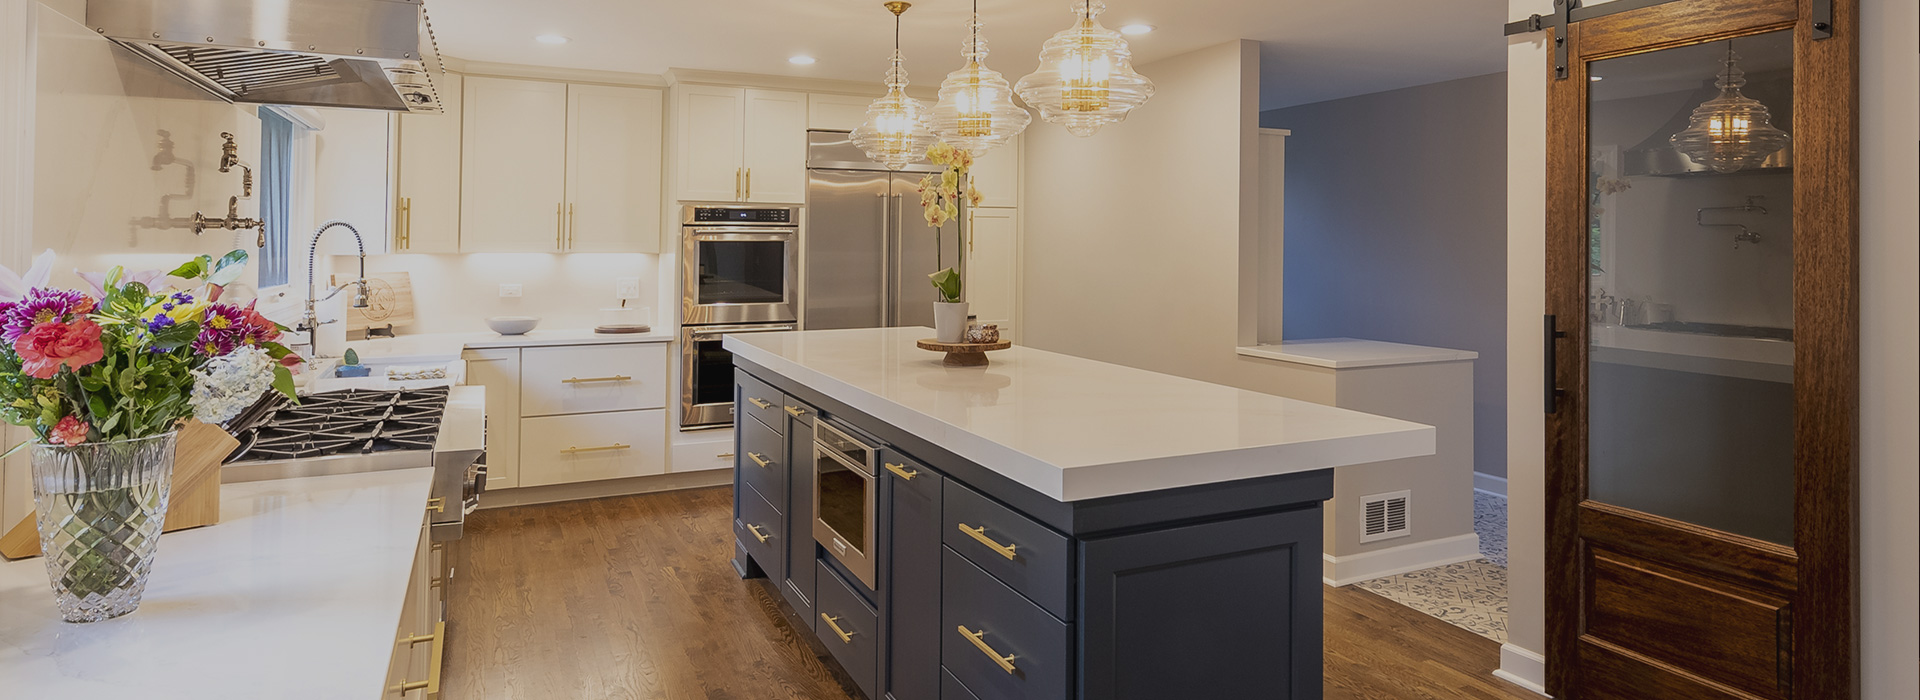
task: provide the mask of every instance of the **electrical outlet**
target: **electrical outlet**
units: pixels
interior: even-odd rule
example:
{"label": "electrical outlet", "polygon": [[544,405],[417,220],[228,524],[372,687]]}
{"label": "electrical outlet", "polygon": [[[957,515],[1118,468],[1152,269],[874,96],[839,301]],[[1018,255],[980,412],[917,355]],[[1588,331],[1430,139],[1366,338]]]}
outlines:
{"label": "electrical outlet", "polygon": [[624,277],[616,279],[616,298],[621,299],[638,299],[640,295],[640,279],[637,277]]}
{"label": "electrical outlet", "polygon": [[519,298],[523,296],[523,285],[518,283],[510,284],[499,284],[499,297],[504,298]]}

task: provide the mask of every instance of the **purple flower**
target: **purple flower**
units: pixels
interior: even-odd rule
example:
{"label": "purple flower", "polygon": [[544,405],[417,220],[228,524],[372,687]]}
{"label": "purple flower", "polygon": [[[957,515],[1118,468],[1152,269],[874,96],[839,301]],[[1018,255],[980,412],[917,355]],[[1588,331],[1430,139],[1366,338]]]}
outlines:
{"label": "purple flower", "polygon": [[193,348],[198,352],[209,357],[220,357],[233,351],[236,346],[236,340],[231,334],[223,333],[211,333],[203,330],[193,343]]}
{"label": "purple flower", "polygon": [[77,291],[39,288],[29,289],[21,301],[7,303],[0,318],[0,339],[11,345],[36,325],[42,323],[71,321],[73,316],[89,313],[96,307],[94,300]]}

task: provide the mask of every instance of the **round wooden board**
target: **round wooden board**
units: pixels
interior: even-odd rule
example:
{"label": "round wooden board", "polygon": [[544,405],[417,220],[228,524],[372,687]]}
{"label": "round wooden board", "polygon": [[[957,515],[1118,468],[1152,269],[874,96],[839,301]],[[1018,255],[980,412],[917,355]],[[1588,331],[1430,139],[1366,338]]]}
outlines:
{"label": "round wooden board", "polygon": [[922,339],[916,342],[919,348],[937,352],[944,352],[943,365],[950,367],[976,367],[988,365],[987,352],[1006,349],[1012,346],[1011,341],[1004,340],[993,343],[943,343],[933,339]]}

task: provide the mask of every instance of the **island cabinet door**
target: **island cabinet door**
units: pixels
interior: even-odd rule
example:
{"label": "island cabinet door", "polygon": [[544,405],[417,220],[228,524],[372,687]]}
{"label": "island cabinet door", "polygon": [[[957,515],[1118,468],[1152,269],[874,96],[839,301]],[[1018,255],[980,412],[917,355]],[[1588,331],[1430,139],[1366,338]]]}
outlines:
{"label": "island cabinet door", "polygon": [[1080,698],[1106,700],[1148,700],[1179,697],[1212,698],[1320,699],[1322,690],[1321,506],[1229,520],[1084,541],[1080,545],[1082,606],[1079,625],[1082,672]]}
{"label": "island cabinet door", "polygon": [[891,700],[940,700],[941,536],[941,496],[943,476],[896,451],[887,448],[881,452],[881,497],[887,542],[881,554],[883,612],[887,621],[881,672],[884,697]]}
{"label": "island cabinet door", "polygon": [[787,454],[786,505],[790,533],[796,534],[788,539],[788,569],[779,589],[809,628],[818,628],[813,601],[816,596],[816,576],[817,546],[812,536],[814,516],[814,470],[812,444],[812,424],[817,412],[813,408],[790,397],[785,397]]}

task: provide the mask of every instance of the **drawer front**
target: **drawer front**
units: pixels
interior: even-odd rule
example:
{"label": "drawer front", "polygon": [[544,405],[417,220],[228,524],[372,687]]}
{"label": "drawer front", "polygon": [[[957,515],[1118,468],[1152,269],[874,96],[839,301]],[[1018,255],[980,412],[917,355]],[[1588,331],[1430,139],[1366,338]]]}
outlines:
{"label": "drawer front", "polygon": [[876,697],[878,658],[878,616],[841,576],[823,562],[816,562],[816,578],[818,582],[818,599],[815,603],[815,633],[868,697]]}
{"label": "drawer front", "polygon": [[881,526],[890,536],[885,552],[882,596],[887,602],[890,632],[883,655],[882,681],[884,694],[892,700],[933,700],[940,696],[939,662],[942,641],[941,606],[942,525],[940,491],[941,475],[888,448],[880,454],[883,504],[888,524]]}
{"label": "drawer front", "polygon": [[522,350],[521,415],[540,416],[604,412],[665,407],[667,348],[663,343],[532,348]]}
{"label": "drawer front", "polygon": [[951,672],[943,667],[940,671],[941,682],[939,700],[981,700],[953,676]]}
{"label": "drawer front", "polygon": [[520,486],[527,487],[660,474],[665,473],[665,412],[657,409],[572,416],[526,418],[521,420]]}
{"label": "drawer front", "polygon": [[[786,514],[795,531],[811,535],[815,514],[813,506],[814,482],[811,429],[799,427],[801,421],[793,421],[786,437],[790,461],[799,465],[788,470],[788,499]],[[789,569],[781,591],[811,629],[818,627],[812,601],[816,596],[815,562],[820,556],[814,537],[802,536],[788,540]],[[801,459],[791,460],[793,455],[799,455]]]}
{"label": "drawer front", "polygon": [[736,450],[733,430],[713,432],[725,439],[696,442],[676,442],[672,444],[670,471],[676,473],[736,468]]}
{"label": "drawer front", "polygon": [[735,493],[738,504],[735,526],[737,539],[765,572],[772,576],[784,570],[786,546],[785,542],[786,528],[780,515],[765,498],[751,487],[747,487]]}
{"label": "drawer front", "polygon": [[942,607],[942,665],[975,694],[986,700],[1057,700],[1070,697],[1071,665],[1071,628],[950,549],[944,549]]}
{"label": "drawer front", "polygon": [[788,461],[786,457],[785,438],[768,427],[754,420],[738,420],[736,427],[740,442],[736,458],[742,481],[752,485],[768,498],[780,512],[787,512],[786,506]]}
{"label": "drawer front", "polygon": [[736,370],[734,374],[738,393],[737,397],[736,416],[751,416],[784,435],[788,416],[784,408],[785,394],[745,372]]}
{"label": "drawer front", "polygon": [[1068,538],[1010,509],[948,479],[943,488],[943,539],[949,547],[1060,619],[1072,620],[1070,581],[1074,567]]}

